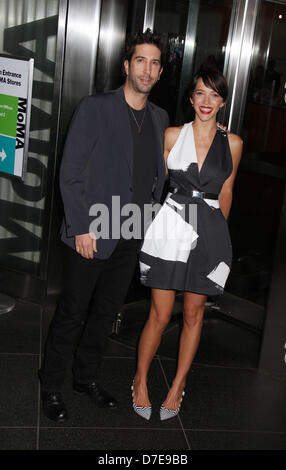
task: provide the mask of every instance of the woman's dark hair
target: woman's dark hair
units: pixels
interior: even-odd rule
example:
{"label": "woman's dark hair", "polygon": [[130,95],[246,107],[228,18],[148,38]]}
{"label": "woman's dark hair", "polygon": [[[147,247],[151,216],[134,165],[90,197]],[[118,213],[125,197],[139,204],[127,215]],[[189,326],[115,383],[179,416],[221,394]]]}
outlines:
{"label": "woman's dark hair", "polygon": [[152,32],[149,27],[145,32],[139,32],[133,36],[129,36],[126,41],[125,48],[124,60],[126,60],[130,63],[136,47],[137,45],[146,44],[150,44],[156,46],[161,52],[161,65],[163,64],[165,57],[165,50],[161,34],[156,32]]}
{"label": "woman's dark hair", "polygon": [[222,98],[225,103],[228,95],[228,86],[225,78],[221,71],[216,68],[211,66],[206,66],[204,65],[200,67],[197,73],[196,73],[189,89],[189,96],[192,96],[197,84],[198,80],[201,78],[206,86],[212,89],[218,93]]}

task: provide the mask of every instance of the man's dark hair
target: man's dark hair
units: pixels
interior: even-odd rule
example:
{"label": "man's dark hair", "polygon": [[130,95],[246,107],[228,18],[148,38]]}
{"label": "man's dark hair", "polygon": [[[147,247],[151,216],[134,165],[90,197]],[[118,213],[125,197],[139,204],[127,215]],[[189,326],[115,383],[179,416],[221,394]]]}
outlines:
{"label": "man's dark hair", "polygon": [[192,96],[197,84],[198,80],[201,78],[206,86],[212,89],[218,93],[222,97],[224,102],[226,101],[228,94],[228,85],[226,80],[224,76],[220,70],[213,66],[203,64],[195,75],[189,89],[189,96]]}
{"label": "man's dark hair", "polygon": [[149,27],[145,32],[139,32],[133,36],[129,36],[126,41],[125,49],[124,60],[126,60],[130,63],[136,47],[137,45],[146,44],[150,44],[156,46],[161,52],[161,65],[163,65],[165,57],[165,50],[161,34],[156,32],[152,32]]}

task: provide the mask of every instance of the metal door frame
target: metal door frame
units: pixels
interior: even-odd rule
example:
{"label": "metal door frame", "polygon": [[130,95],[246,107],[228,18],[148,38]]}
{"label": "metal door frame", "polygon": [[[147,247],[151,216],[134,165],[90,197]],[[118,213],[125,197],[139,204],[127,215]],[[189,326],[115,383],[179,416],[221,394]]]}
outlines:
{"label": "metal door frame", "polygon": [[225,66],[224,73],[227,79],[229,87],[229,94],[230,98],[227,102],[224,111],[223,118],[232,132],[240,134],[242,129],[242,125],[245,107],[248,84],[255,32],[255,28],[260,4],[262,0],[234,0],[232,22],[227,45]]}

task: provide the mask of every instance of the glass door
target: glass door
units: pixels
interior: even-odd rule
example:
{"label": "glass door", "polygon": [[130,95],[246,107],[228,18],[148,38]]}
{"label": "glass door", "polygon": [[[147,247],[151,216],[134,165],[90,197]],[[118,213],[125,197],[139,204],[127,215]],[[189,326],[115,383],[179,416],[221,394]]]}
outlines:
{"label": "glass door", "polygon": [[260,5],[256,25],[245,107],[241,123],[241,134],[244,141],[244,152],[236,183],[230,222],[230,226],[235,258],[232,272],[228,286],[228,290],[235,294],[265,306],[268,298],[277,234],[280,221],[286,174],[286,102],[285,98],[286,76],[286,50],[283,46],[286,35],[286,2],[271,2],[263,0]]}
{"label": "glass door", "polygon": [[168,111],[171,124],[180,124],[192,119],[191,110],[186,93],[193,74],[204,62],[215,63],[223,72],[226,56],[226,50],[232,18],[233,6],[233,0],[157,0],[155,6],[154,29],[163,34],[167,52],[167,58],[164,71],[158,84],[152,92],[151,99]]}

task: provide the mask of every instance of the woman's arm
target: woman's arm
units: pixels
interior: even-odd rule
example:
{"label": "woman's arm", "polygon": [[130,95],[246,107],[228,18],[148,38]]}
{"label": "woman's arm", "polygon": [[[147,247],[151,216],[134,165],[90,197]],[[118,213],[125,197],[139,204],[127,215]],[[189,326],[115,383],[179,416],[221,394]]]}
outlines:
{"label": "woman's arm", "polygon": [[225,182],[222,187],[220,194],[219,199],[220,208],[223,214],[226,219],[228,218],[232,202],[232,195],[233,187],[238,167],[241,158],[243,146],[243,141],[238,135],[234,134],[228,134],[229,144],[233,162],[233,170],[230,176]]}

